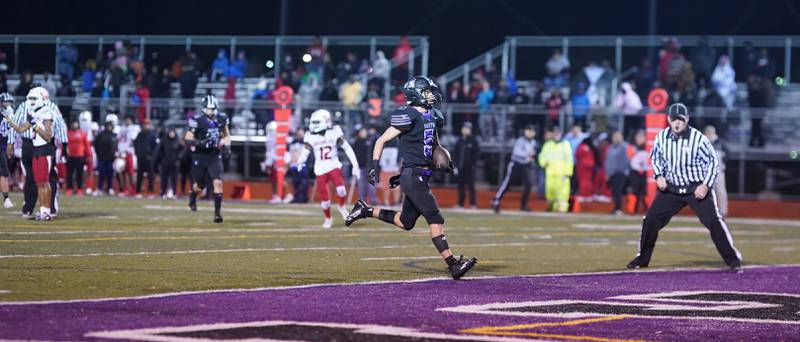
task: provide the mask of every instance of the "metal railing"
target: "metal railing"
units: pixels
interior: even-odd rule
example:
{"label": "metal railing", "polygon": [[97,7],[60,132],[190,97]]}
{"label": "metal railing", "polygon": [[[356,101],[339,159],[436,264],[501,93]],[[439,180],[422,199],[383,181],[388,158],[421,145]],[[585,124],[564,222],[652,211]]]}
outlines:
{"label": "metal railing", "polygon": [[[676,38],[680,43],[682,47],[697,47],[704,37],[711,47],[724,47],[733,64],[735,55],[734,48],[743,47],[750,43],[754,47],[782,48],[784,50],[783,77],[787,84],[791,82],[792,68],[792,48],[796,46],[795,42],[800,42],[800,36],[730,36],[666,35],[657,36],[508,36],[503,43],[452,69],[442,74],[441,81],[445,84],[461,78],[465,84],[469,81],[470,73],[476,69],[484,67],[497,58],[502,58],[501,71],[504,76],[511,74],[518,75],[517,56],[518,48],[561,48],[562,53],[565,57],[569,57],[571,47],[601,47],[614,48],[614,68],[618,75],[623,69],[623,48],[630,47],[641,47],[656,48],[662,44],[662,38]],[[541,68],[544,66],[536,64],[534,68]],[[523,65],[527,68],[531,66],[527,64]]]}

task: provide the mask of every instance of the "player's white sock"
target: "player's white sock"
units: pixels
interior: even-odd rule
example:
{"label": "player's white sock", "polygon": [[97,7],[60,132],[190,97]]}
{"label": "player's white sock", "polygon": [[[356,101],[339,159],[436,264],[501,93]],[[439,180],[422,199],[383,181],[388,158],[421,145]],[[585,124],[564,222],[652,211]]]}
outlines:
{"label": "player's white sock", "polygon": [[347,209],[343,206],[341,205],[337,205],[337,209],[340,213],[342,216],[343,220],[347,220],[346,219],[349,213]]}

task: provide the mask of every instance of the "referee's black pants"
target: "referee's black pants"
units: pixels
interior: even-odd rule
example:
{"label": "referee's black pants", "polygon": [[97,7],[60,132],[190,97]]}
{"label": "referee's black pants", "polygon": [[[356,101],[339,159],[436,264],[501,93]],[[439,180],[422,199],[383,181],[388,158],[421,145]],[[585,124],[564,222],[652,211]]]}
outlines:
{"label": "referee's black pants", "polygon": [[735,247],[731,234],[723,218],[719,213],[713,189],[709,189],[707,196],[701,200],[696,199],[692,193],[680,195],[669,192],[658,192],[645,217],[642,228],[638,257],[641,264],[649,264],[655,246],[659,231],[668,224],[671,218],[687,205],[693,210],[701,222],[710,232],[712,240],[726,264],[730,266],[735,261],[741,261],[741,254]]}
{"label": "referee's black pants", "polygon": [[[23,139],[22,148],[22,165],[25,176],[24,189],[23,187],[24,201],[21,210],[23,214],[30,214],[34,212],[35,206],[38,199],[38,192],[35,180],[34,180],[32,164],[33,144],[31,139]],[[59,206],[57,201],[58,185],[58,177],[55,159],[55,155],[53,155],[53,162],[49,177],[49,181],[51,188],[51,214],[54,215],[58,213]]]}
{"label": "referee's black pants", "polygon": [[508,189],[510,184],[513,180],[521,178],[523,185],[522,198],[521,196],[520,208],[523,209],[528,208],[528,199],[532,183],[531,178],[531,171],[530,173],[531,163],[525,164],[512,161],[508,163],[506,175],[501,183],[492,203],[498,207]]}

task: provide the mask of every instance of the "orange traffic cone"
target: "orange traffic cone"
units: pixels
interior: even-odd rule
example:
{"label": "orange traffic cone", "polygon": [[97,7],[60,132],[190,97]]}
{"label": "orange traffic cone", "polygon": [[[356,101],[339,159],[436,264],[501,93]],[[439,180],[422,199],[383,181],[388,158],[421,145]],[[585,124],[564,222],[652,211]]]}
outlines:
{"label": "orange traffic cone", "polygon": [[632,194],[628,194],[626,197],[626,212],[629,214],[634,214],[635,212],[636,196]]}
{"label": "orange traffic cone", "polygon": [[572,198],[573,204],[573,213],[580,213],[582,209],[581,208],[581,201],[579,201],[577,196],[573,196]]}
{"label": "orange traffic cone", "polygon": [[243,192],[242,190],[241,200],[248,200],[248,201],[252,199],[250,183],[244,185],[244,187]]}

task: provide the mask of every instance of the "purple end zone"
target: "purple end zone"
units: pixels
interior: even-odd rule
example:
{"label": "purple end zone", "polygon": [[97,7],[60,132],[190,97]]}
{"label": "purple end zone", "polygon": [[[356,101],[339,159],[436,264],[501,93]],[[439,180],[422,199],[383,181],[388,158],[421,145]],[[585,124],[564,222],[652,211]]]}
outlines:
{"label": "purple end zone", "polygon": [[[456,335],[499,339],[497,330],[515,338],[544,338],[555,335],[616,339],[653,340],[800,340],[800,266],[749,268],[742,274],[703,270],[495,278],[459,281],[445,280],[372,284],[316,286],[311,287],[229,292],[215,292],[147,298],[41,304],[0,304],[0,339],[87,340],[108,341],[96,332],[191,326],[220,323],[247,323],[261,327],[244,329],[225,325],[185,328],[182,333],[156,329],[142,334],[155,334],[159,339],[208,337],[207,331],[217,331],[221,340],[256,336],[283,339],[302,331],[315,331],[319,334],[337,334],[335,327],[364,326],[391,326],[422,334],[440,334],[422,340],[444,340]],[[275,328],[269,321],[311,322],[309,326]],[[485,328],[576,321],[574,324],[499,329]],[[136,339],[137,335],[121,334],[125,339]],[[377,333],[391,335],[391,328]]]}

